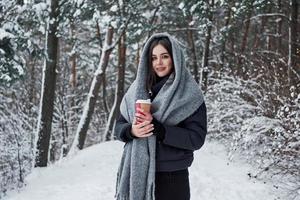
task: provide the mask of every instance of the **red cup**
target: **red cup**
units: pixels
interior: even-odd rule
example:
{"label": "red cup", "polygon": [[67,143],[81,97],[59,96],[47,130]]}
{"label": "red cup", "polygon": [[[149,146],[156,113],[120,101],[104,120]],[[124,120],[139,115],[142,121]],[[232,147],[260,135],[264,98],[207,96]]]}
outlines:
{"label": "red cup", "polygon": [[[135,104],[135,109],[137,113],[137,108],[139,108],[143,109],[144,112],[149,112],[150,114],[151,105],[151,101],[150,99],[144,100],[138,99],[140,100],[137,100]],[[139,123],[141,122],[136,122]]]}

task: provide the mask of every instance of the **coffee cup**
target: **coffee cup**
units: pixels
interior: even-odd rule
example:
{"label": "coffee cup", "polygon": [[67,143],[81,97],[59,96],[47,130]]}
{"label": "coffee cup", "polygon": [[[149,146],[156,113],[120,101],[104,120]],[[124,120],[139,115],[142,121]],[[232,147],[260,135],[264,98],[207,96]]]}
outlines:
{"label": "coffee cup", "polygon": [[138,101],[137,99],[135,106],[137,112],[137,108],[141,108],[144,112],[149,112],[150,114],[151,104],[151,100],[149,99],[145,100],[139,99]]}

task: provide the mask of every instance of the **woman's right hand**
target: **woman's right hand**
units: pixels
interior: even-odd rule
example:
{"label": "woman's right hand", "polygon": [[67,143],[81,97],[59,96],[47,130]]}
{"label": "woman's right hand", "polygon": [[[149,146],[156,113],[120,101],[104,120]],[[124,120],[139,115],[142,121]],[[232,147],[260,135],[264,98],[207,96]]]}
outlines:
{"label": "woman's right hand", "polygon": [[142,138],[148,137],[154,134],[153,133],[152,131],[154,130],[153,124],[151,124],[151,121],[146,121],[139,123],[137,123],[136,118],[134,118],[131,130],[131,132],[135,137]]}

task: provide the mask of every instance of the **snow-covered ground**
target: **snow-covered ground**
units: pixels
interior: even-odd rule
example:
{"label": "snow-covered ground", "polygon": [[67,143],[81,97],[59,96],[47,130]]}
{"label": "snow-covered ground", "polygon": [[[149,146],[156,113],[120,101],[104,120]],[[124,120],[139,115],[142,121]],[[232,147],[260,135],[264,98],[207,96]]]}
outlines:
{"label": "snow-covered ground", "polygon": [[[4,200],[114,200],[115,183],[117,170],[121,155],[123,144],[117,141],[112,142],[107,142],[87,148],[71,158],[66,159],[60,162],[43,169],[34,169],[33,173],[27,177],[27,186],[20,191],[11,191]],[[228,162],[224,146],[214,142],[206,142],[203,148],[195,153],[195,160],[190,170],[191,200],[272,200],[279,199],[279,192],[269,183],[265,184],[256,180],[249,179],[247,173],[251,170],[251,166],[241,162]]]}

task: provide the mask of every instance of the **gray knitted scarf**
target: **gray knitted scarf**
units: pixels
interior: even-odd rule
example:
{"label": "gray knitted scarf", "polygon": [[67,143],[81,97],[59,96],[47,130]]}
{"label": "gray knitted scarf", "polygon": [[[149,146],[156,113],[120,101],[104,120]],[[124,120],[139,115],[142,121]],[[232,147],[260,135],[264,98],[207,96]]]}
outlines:
{"label": "gray knitted scarf", "polygon": [[[146,43],[143,50],[137,73],[136,79],[129,88],[122,100],[120,108],[121,113],[127,121],[132,123],[135,112],[135,101],[138,99],[149,99],[148,91],[146,91],[146,83],[148,70],[147,63],[147,52],[153,39],[163,37],[167,37],[170,41],[172,46],[173,60],[173,65],[175,69],[152,102],[151,108],[151,112],[154,118],[167,125],[176,125],[197,110],[203,101],[203,95],[198,85],[186,68],[185,63],[184,54],[178,43],[173,37],[166,33],[158,33],[151,36]],[[117,176],[116,194],[115,196],[117,200],[154,200],[155,180],[155,162],[156,136],[149,136],[151,137],[140,139],[136,139],[125,144]]]}

